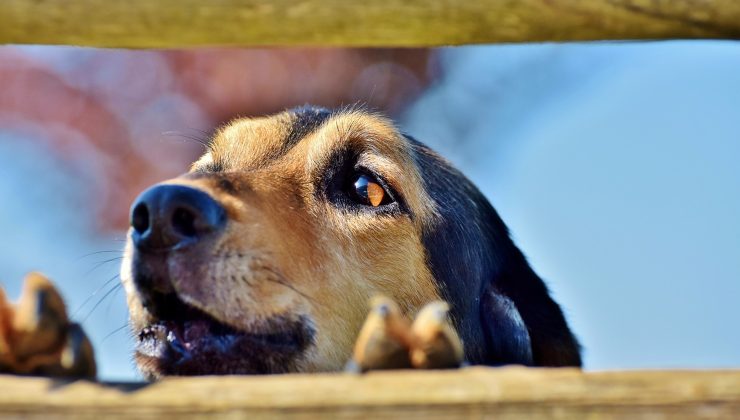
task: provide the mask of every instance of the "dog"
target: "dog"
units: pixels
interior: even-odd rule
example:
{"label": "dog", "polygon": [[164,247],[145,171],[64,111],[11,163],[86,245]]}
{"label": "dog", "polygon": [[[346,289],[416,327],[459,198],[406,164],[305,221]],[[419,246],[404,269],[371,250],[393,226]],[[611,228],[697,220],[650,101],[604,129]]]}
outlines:
{"label": "dog", "polygon": [[188,173],[145,190],[131,206],[131,220],[121,272],[136,343],[135,361],[148,380],[170,375],[253,374],[338,371],[346,364],[366,314],[368,299],[377,293],[393,299],[404,314],[414,313],[426,303],[441,299],[449,302],[451,320],[465,346],[465,360],[474,365],[581,366],[580,347],[557,304],[510,237],[507,228],[487,199],[463,174],[425,145],[400,131],[385,117],[355,107],[335,110],[306,106],[270,116],[238,119],[217,130],[202,157],[193,164]]}

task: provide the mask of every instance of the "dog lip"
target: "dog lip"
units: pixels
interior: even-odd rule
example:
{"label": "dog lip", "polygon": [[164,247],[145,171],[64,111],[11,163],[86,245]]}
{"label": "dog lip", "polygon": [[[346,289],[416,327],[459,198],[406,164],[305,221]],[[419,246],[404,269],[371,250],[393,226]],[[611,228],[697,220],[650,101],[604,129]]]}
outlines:
{"label": "dog lip", "polygon": [[175,295],[168,295],[168,301],[172,307],[156,315],[157,319],[138,331],[136,343],[136,356],[155,368],[156,376],[249,373],[279,373],[287,371],[291,365],[312,343],[314,332],[306,316],[275,316],[256,323],[247,329],[235,327],[219,321],[207,313],[185,303]]}
{"label": "dog lip", "polygon": [[[183,322],[167,321],[159,321],[145,327],[138,333],[139,351],[143,355],[159,357],[164,349],[171,351],[185,359],[203,347],[209,347],[227,353],[237,341],[248,342],[255,346],[268,347],[277,352],[288,353],[301,350],[303,340],[299,336],[298,332],[285,331],[275,332],[242,332],[221,324],[211,324],[207,321],[187,321]],[[167,348],[159,348],[163,345]]]}

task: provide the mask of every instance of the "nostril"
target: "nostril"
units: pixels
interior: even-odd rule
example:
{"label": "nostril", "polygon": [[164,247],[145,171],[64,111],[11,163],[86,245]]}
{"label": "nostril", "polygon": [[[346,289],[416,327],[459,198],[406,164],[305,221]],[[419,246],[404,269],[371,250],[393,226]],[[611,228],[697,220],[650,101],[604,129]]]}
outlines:
{"label": "nostril", "polygon": [[132,213],[131,220],[131,225],[135,231],[142,235],[145,232],[149,229],[149,211],[145,203],[139,203],[134,209]]}
{"label": "nostril", "polygon": [[172,226],[175,231],[183,236],[192,237],[196,236],[197,232],[195,224],[196,215],[192,211],[185,208],[177,208],[172,215]]}
{"label": "nostril", "polygon": [[194,188],[177,185],[164,184],[155,186],[143,192],[134,202],[131,212],[132,241],[138,250],[157,252],[180,249],[196,243],[207,237],[213,237],[224,228],[227,220],[225,208],[207,193]]}

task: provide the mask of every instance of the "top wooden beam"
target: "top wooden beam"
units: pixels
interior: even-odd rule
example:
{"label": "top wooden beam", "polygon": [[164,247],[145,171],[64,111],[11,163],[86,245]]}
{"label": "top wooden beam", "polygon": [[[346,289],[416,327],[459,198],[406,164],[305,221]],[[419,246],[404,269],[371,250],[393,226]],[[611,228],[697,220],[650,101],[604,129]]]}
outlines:
{"label": "top wooden beam", "polygon": [[0,44],[60,44],[101,47],[144,48],[173,48],[207,46],[353,46],[420,47],[450,45],[511,42],[661,39],[692,38],[740,39],[740,2],[733,0],[359,0],[134,0],[120,1],[98,0],[1,0],[0,5]]}

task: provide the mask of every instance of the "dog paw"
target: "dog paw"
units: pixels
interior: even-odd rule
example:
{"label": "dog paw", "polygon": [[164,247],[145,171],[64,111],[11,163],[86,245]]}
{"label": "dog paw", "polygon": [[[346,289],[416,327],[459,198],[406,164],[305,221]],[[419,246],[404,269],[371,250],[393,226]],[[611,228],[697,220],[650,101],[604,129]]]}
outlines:
{"label": "dog paw", "polygon": [[464,360],[463,344],[449,319],[449,305],[442,301],[431,302],[421,309],[412,323],[404,316],[395,302],[385,297],[376,297],[371,300],[371,309],[356,341],[352,358],[348,364],[348,372],[365,372],[371,370],[404,369],[412,368],[421,369],[445,369],[462,367]]}
{"label": "dog paw", "polygon": [[51,282],[41,274],[31,273],[25,279],[21,295],[16,304],[9,302],[0,288],[0,373],[76,378],[93,378],[97,375],[92,345],[80,326],[69,321],[64,300]]}

